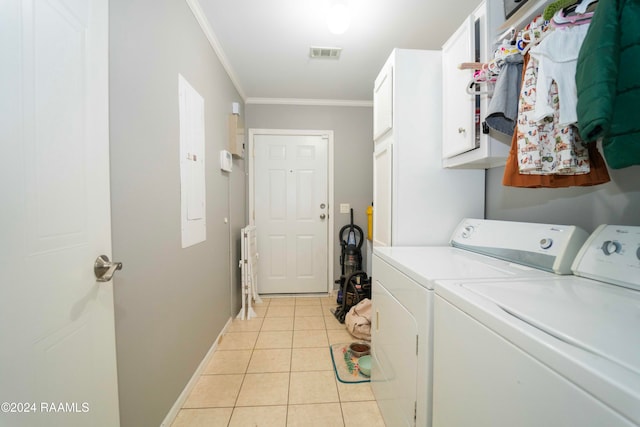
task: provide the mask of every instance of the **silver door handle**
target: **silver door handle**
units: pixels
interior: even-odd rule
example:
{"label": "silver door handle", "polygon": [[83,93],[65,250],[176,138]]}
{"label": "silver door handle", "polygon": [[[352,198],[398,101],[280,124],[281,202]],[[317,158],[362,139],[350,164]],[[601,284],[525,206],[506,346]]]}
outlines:
{"label": "silver door handle", "polygon": [[323,213],[321,214],[320,215],[320,219],[325,219],[326,217],[327,216]]}
{"label": "silver door handle", "polygon": [[123,266],[121,262],[110,262],[108,256],[104,255],[100,255],[96,260],[94,264],[94,273],[96,277],[98,282],[107,282],[111,280],[116,270],[121,270]]}

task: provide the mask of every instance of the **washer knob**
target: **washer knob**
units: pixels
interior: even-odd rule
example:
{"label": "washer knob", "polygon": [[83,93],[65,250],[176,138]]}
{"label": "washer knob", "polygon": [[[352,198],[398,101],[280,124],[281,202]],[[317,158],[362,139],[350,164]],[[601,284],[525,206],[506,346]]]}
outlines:
{"label": "washer knob", "polygon": [[462,232],[462,237],[465,238],[469,238],[470,236],[473,232],[474,231],[474,227],[470,225],[469,225],[465,227],[464,228]]}
{"label": "washer knob", "polygon": [[543,249],[548,249],[552,246],[553,242],[554,241],[550,238],[542,238],[544,239],[540,240],[540,247]]}
{"label": "washer knob", "polygon": [[604,254],[608,256],[614,253],[619,253],[621,249],[621,245],[619,242],[615,241],[605,241],[602,246],[601,249],[603,250]]}

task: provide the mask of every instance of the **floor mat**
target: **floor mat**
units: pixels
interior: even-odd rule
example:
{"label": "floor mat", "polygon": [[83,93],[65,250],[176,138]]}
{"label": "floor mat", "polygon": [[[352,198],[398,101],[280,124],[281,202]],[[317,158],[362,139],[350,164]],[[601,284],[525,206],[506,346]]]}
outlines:
{"label": "floor mat", "polygon": [[338,380],[343,383],[359,383],[370,382],[370,378],[359,372],[358,365],[358,358],[353,356],[349,348],[350,343],[340,343],[329,346],[335,373]]}

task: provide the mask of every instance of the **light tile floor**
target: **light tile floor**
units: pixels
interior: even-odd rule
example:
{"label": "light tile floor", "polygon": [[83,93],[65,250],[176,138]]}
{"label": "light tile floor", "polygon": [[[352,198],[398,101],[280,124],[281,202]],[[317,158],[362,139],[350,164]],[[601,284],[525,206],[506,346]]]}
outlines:
{"label": "light tile floor", "polygon": [[263,303],[254,306],[258,317],[250,320],[234,319],[228,331],[221,339],[211,359],[173,423],[173,427],[221,426],[238,427],[256,426],[267,427],[304,426],[338,427],[385,426],[368,383],[344,384],[336,380],[329,350],[329,344],[348,342],[355,340],[328,310],[336,306],[335,297],[284,297],[279,298],[263,298]]}

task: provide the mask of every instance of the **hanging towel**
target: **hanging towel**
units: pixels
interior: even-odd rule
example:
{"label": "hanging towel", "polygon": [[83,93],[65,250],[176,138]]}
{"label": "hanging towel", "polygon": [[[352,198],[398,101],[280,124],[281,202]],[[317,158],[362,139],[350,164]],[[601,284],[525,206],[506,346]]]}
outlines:
{"label": "hanging towel", "polygon": [[485,121],[490,128],[509,136],[513,135],[518,113],[518,100],[520,92],[522,71],[523,57],[519,54],[504,57],[504,63],[501,68],[496,82],[494,92],[488,107]]}

